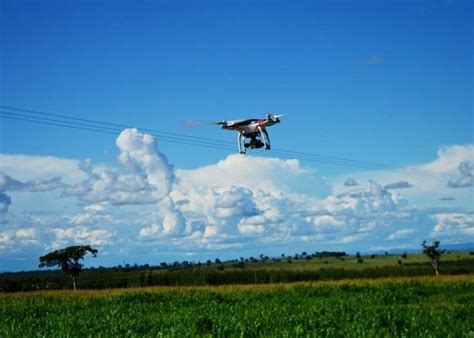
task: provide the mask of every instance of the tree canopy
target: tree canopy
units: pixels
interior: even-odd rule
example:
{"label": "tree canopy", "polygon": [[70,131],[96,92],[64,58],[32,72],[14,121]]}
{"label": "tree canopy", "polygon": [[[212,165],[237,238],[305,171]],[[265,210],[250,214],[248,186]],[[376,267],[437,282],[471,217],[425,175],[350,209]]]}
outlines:
{"label": "tree canopy", "polygon": [[435,274],[439,276],[438,268],[441,255],[445,252],[439,248],[440,244],[440,241],[435,241],[430,244],[427,243],[427,241],[423,241],[422,244],[423,249],[423,253],[429,258],[430,258],[431,262],[432,265],[435,270]]}
{"label": "tree canopy", "polygon": [[80,262],[84,257],[87,253],[91,253],[95,258],[99,250],[94,249],[89,245],[82,246],[72,246],[62,249],[51,252],[39,258],[40,263],[39,268],[57,266],[61,268],[61,270],[71,277],[73,284],[74,291],[76,288],[76,282],[75,278],[82,270],[83,264]]}

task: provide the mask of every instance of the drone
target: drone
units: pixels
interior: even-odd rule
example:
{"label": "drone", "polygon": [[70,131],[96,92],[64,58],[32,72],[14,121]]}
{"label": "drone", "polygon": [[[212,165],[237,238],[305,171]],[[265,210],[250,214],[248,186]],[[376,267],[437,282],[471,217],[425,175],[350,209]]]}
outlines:
{"label": "drone", "polygon": [[259,149],[263,147],[267,150],[271,148],[269,136],[266,128],[274,125],[280,123],[280,117],[284,115],[277,115],[266,113],[266,117],[263,119],[252,119],[242,120],[224,121],[213,123],[222,126],[222,129],[237,131],[238,133],[238,150],[240,154],[245,154],[247,149]]}

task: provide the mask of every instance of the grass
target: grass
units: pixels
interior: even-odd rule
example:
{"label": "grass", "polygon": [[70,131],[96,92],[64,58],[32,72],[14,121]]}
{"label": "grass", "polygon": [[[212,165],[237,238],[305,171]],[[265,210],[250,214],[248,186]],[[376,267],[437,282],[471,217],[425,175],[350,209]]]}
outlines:
{"label": "grass", "polygon": [[433,277],[338,281],[311,283],[227,286],[213,287],[157,287],[128,289],[64,291],[42,291],[0,295],[0,337],[67,336],[92,336],[99,337],[122,336],[279,336],[372,337],[389,336],[472,337],[474,333],[474,278],[470,275]]}
{"label": "grass", "polygon": [[[408,254],[406,258],[402,258],[402,255],[377,255],[372,258],[369,256],[360,256],[363,260],[362,264],[357,262],[357,257],[353,256],[347,256],[342,258],[328,257],[313,258],[309,260],[302,259],[296,260],[294,258],[288,257],[292,260],[291,264],[287,262],[288,256],[277,261],[268,260],[264,262],[254,262],[245,263],[245,268],[250,269],[267,269],[278,270],[282,269],[291,270],[317,270],[330,267],[333,268],[356,269],[361,270],[370,267],[375,267],[398,266],[398,261],[401,260],[403,264],[429,264],[429,259],[422,253]],[[465,259],[473,259],[473,256],[466,252],[456,252],[454,253],[445,253],[442,257],[442,261],[457,261]],[[228,269],[232,269],[232,264],[228,264]]]}
{"label": "grass", "polygon": [[[209,285],[287,282],[368,278],[376,278],[406,276],[428,276],[435,273],[427,257],[422,254],[409,254],[404,258],[400,255],[394,255],[362,256],[363,263],[359,263],[357,257],[353,256],[339,257],[312,257],[308,260],[291,258],[291,263],[288,258],[278,259],[248,260],[244,262],[239,261],[205,264],[189,263],[160,268],[156,266],[131,266],[108,268],[92,268],[84,270],[77,279],[78,288],[96,289],[160,285]],[[30,291],[40,289],[58,289],[71,287],[71,282],[65,274],[58,270],[32,271],[0,274],[0,291]],[[474,256],[467,252],[444,253],[440,266],[440,273],[452,275],[474,273]]]}

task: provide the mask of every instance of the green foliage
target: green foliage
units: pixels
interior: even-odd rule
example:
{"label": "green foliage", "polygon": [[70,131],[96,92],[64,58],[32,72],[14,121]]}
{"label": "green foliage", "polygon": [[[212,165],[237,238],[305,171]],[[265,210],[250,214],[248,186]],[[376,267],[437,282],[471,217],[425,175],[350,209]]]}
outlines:
{"label": "green foliage", "polygon": [[76,289],[75,278],[82,270],[83,264],[79,261],[83,260],[84,256],[89,252],[95,257],[96,257],[98,250],[94,249],[89,245],[83,246],[71,246],[64,249],[57,250],[40,257],[39,260],[40,262],[39,267],[50,267],[57,266],[61,268],[61,270],[72,278],[73,284],[74,289]]}
{"label": "green foliage", "polygon": [[[309,281],[351,279],[368,278],[428,276],[432,274],[433,269],[423,256],[419,255],[408,255],[407,259],[403,260],[403,265],[398,265],[399,256],[379,256],[374,259],[365,259],[363,264],[358,264],[355,257],[347,258],[342,262],[343,257],[321,257],[310,261],[302,260],[294,261],[289,265],[286,258],[278,262],[257,263],[237,261],[228,263],[221,261],[221,265],[191,264],[176,266],[172,264],[159,266],[139,266],[104,268],[89,268],[81,272],[81,288],[99,289],[150,286],[157,285],[169,286],[182,285],[210,285],[279,283]],[[63,289],[68,287],[69,283],[68,277],[59,271],[53,271],[49,270],[12,273],[0,273],[0,291],[20,291],[50,289]],[[468,252],[461,254],[447,254],[440,269],[441,274],[447,275],[470,274],[474,273],[474,258]]]}
{"label": "green foliage", "polygon": [[439,261],[439,260],[441,256],[445,251],[440,249],[439,247],[440,245],[440,241],[435,241],[430,244],[427,243],[427,241],[423,241],[422,244],[423,249],[423,253],[430,258],[430,259]]}
{"label": "green foliage", "polygon": [[79,262],[88,252],[92,253],[95,258],[98,250],[94,249],[89,245],[84,246],[71,246],[64,249],[54,251],[43,256],[39,258],[40,261],[39,268],[56,266],[60,267],[62,271],[68,274],[77,275],[82,269],[83,265]]}
{"label": "green foliage", "polygon": [[441,241],[435,241],[430,244],[423,240],[422,245],[423,249],[423,253],[429,258],[431,259],[431,263],[433,267],[435,270],[436,275],[440,275],[439,274],[438,268],[441,255],[446,251],[439,248],[440,242]]}
{"label": "green foliage", "polygon": [[196,288],[188,291],[177,289],[161,292],[137,291],[107,296],[107,292],[93,296],[58,296],[35,294],[11,295],[0,297],[0,334],[6,337],[47,337],[94,336],[112,337],[116,336],[139,337],[242,336],[248,337],[267,336],[300,337],[311,336],[334,337],[384,337],[409,336],[456,337],[471,336],[474,331],[474,283],[467,281],[430,282],[409,281],[404,283],[326,285],[241,289],[222,291]]}

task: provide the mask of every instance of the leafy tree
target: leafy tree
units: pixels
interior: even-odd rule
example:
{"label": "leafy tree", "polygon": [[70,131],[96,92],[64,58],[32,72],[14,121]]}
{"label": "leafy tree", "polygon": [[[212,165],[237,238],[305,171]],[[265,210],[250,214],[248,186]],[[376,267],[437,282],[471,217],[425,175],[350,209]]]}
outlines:
{"label": "leafy tree", "polygon": [[72,279],[73,289],[76,290],[76,278],[81,271],[83,266],[80,262],[89,251],[95,258],[97,256],[98,250],[94,249],[89,245],[83,246],[71,246],[64,249],[57,250],[40,257],[39,259],[40,263],[39,268],[57,266]]}
{"label": "leafy tree", "polygon": [[438,268],[440,260],[441,255],[446,251],[439,248],[440,242],[441,241],[435,241],[430,244],[423,240],[422,245],[423,249],[423,253],[431,260],[431,263],[434,269],[437,276],[439,275]]}

